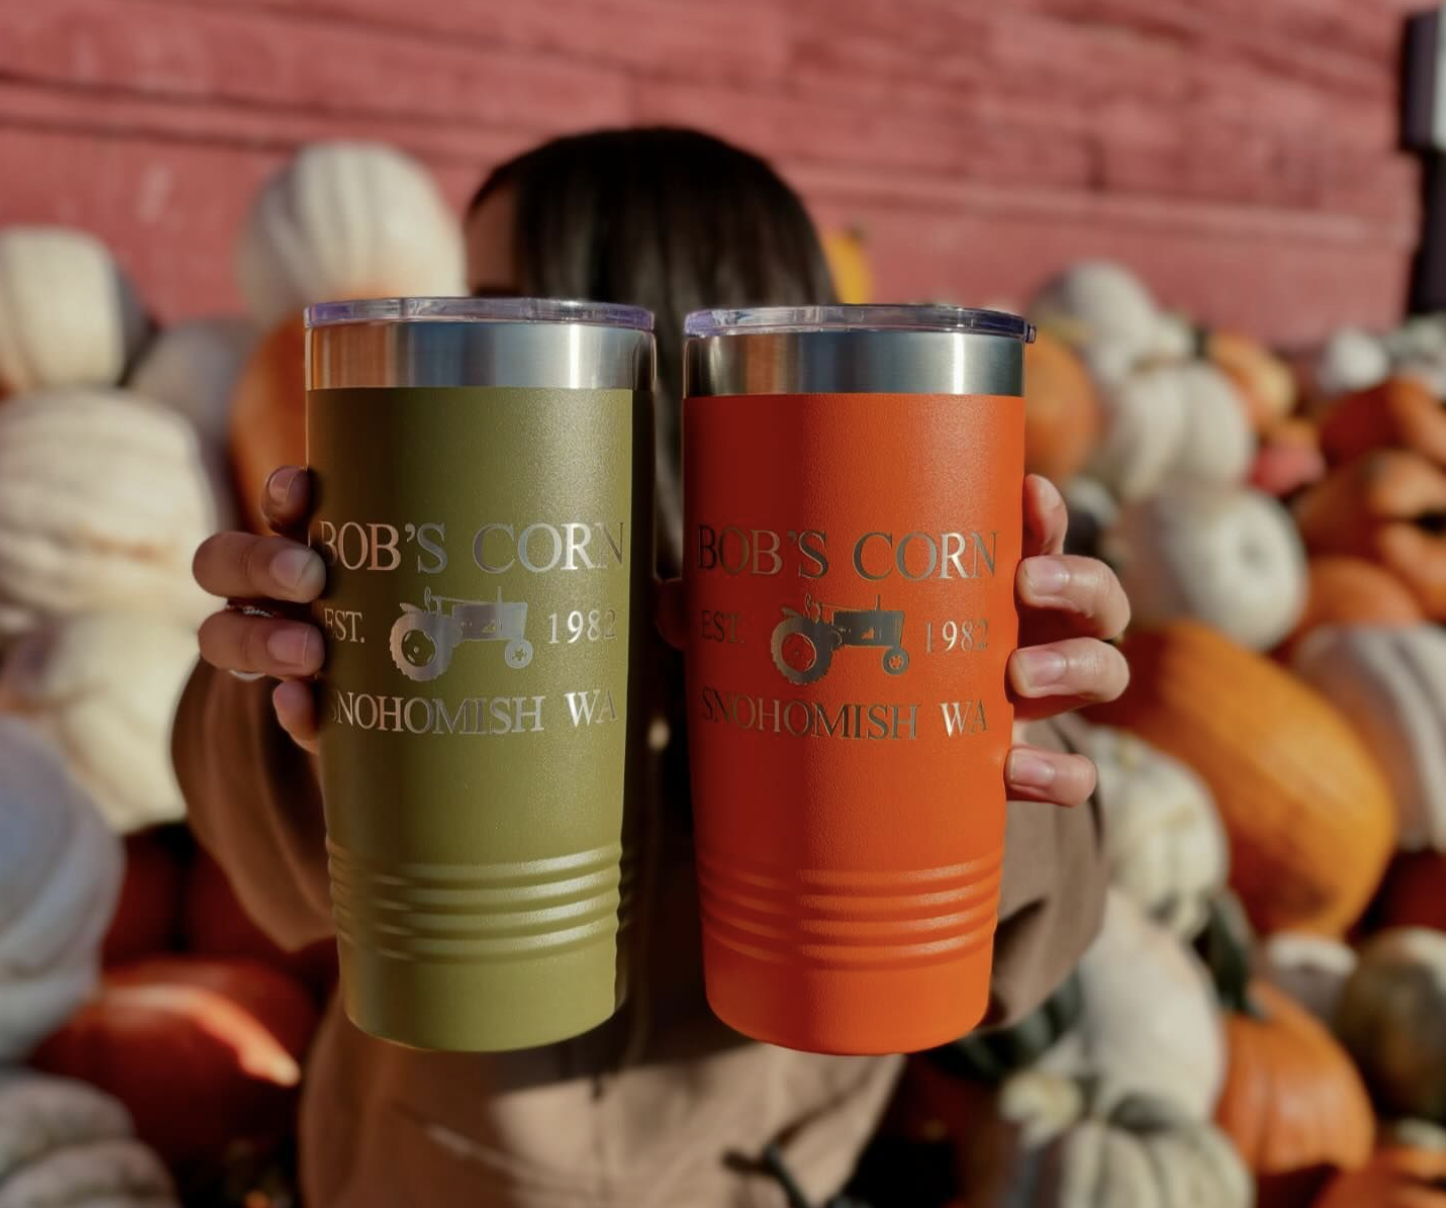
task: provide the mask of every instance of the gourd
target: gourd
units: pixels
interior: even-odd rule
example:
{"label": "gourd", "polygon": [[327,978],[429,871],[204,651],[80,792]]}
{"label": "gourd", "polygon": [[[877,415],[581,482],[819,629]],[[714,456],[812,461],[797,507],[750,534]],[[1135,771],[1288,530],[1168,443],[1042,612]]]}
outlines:
{"label": "gourd", "polygon": [[1206,336],[1204,356],[1229,377],[1242,394],[1253,429],[1261,434],[1292,412],[1297,400],[1296,383],[1289,367],[1258,341],[1244,334],[1217,329]]}
{"label": "gourd", "polygon": [[1441,518],[1446,514],[1446,471],[1419,453],[1395,449],[1377,449],[1333,471],[1293,502],[1293,512],[1310,552],[1360,557],[1379,563],[1408,587],[1429,619],[1446,619],[1446,537],[1439,531]]}
{"label": "gourd", "polygon": [[[1032,1066],[1079,1026],[1085,1005],[1078,975],[1072,971],[1058,987],[1032,1012],[1011,1025],[1000,1027],[984,1027],[921,1055],[921,1059],[954,1079],[997,1085],[1019,1070]],[[946,1088],[942,1094],[925,1093],[929,1099],[949,1099],[949,1093]]]}
{"label": "gourd", "polygon": [[1170,487],[1125,509],[1100,546],[1115,568],[1129,598],[1135,624],[1150,627],[1186,617],[1210,624],[1255,651],[1272,648],[1291,631],[1304,609],[1307,591],[1305,552],[1288,512],[1272,498],[1250,488],[1189,484]]}
{"label": "gourd", "polygon": [[72,617],[23,636],[0,668],[0,711],[23,714],[63,750],[70,766],[112,828],[122,833],[184,817],[185,803],[174,774],[170,754],[170,729],[174,711],[197,658],[195,633],[167,619],[138,613],[104,612]]}
{"label": "gourd", "polygon": [[192,422],[207,449],[225,450],[229,437],[231,399],[238,379],[258,340],[258,333],[248,319],[234,316],[220,316],[190,321],[165,330],[152,341],[126,383],[135,392],[177,410]]}
{"label": "gourd", "polygon": [[1359,558],[1331,555],[1320,555],[1308,558],[1307,574],[1308,582],[1305,607],[1289,639],[1286,655],[1308,634],[1323,626],[1364,624],[1382,626],[1413,626],[1425,618],[1410,591],[1398,579],[1376,564]]}
{"label": "gourd", "polygon": [[1131,683],[1120,700],[1089,710],[1090,719],[1129,730],[1192,767],[1209,785],[1225,827],[1230,849],[1231,881],[1261,931],[1300,930],[1339,935],[1360,916],[1379,881],[1395,842],[1395,811],[1385,776],[1346,718],[1325,699],[1286,670],[1198,622],[1178,620],[1155,631],[1130,634],[1123,647],[1131,666]]}
{"label": "gourd", "polygon": [[0,933],[0,1062],[22,1058],[36,1042],[61,1023],[95,986],[99,971],[99,948],[119,893],[123,865],[119,840],[107,830],[92,805],[70,777],[56,752],[19,720],[0,717]]}
{"label": "gourd", "polygon": [[6,772],[0,783],[0,1059],[19,1056],[69,1012],[95,983],[99,944],[119,892],[121,857],[118,841],[106,831],[93,806],[70,777],[56,752],[26,725],[16,719],[0,718],[0,765]]}
{"label": "gourd", "polygon": [[1286,497],[1321,479],[1326,472],[1326,463],[1319,446],[1319,436],[1315,425],[1306,419],[1290,418],[1278,422],[1264,431],[1247,479],[1252,485],[1278,498]]}
{"label": "gourd", "polygon": [[241,289],[256,327],[268,331],[306,306],[321,301],[396,295],[460,295],[465,293],[463,245],[460,224],[422,165],[387,145],[360,142],[322,142],[303,147],[263,188],[250,207],[239,243],[237,263]]}
{"label": "gourd", "polygon": [[1194,1119],[1209,1119],[1224,1078],[1225,1054],[1219,1016],[1207,971],[1176,937],[1150,921],[1130,898],[1113,888],[1109,892],[1101,931],[1081,960],[1077,970],[1082,1001],[1080,1020],[1037,1064],[1041,1068],[1076,1077],[1099,1077],[1134,1091],[1169,1099]]}
{"label": "gourd", "polygon": [[1261,1208],[1307,1205],[1333,1171],[1358,1169],[1368,1161],[1373,1145],[1375,1120],[1368,1094],[1350,1058],[1325,1025],[1273,985],[1251,977],[1250,935],[1242,917],[1224,901],[1218,903],[1205,937],[1205,947],[1226,1017],[1227,1071],[1214,1119],[1231,1140],[1248,1168],[1256,1175]]}
{"label": "gourd", "polygon": [[972,1133],[963,1165],[964,1201],[974,1208],[1216,1208],[1250,1208],[1254,1201],[1250,1179],[1227,1139],[1209,1123],[1195,1118],[1167,1097],[1148,1094],[1101,1079],[1072,1079],[1038,1069],[1016,1074],[999,1092],[994,1123]]}
{"label": "gourd", "polygon": [[1360,949],[1359,964],[1343,990],[1336,1017],[1336,1031],[1357,1062],[1372,1093],[1384,1113],[1422,1118],[1446,1125],[1446,1007],[1446,934],[1427,928],[1405,927],[1383,931],[1370,938]]}
{"label": "gourd", "polygon": [[1112,382],[1126,376],[1155,350],[1159,333],[1159,316],[1154,300],[1139,279],[1125,267],[1108,261],[1087,261],[1078,263],[1046,284],[1029,304],[1029,316],[1039,327],[1078,349],[1100,381]]}
{"label": "gourd", "polygon": [[156,1154],[134,1139],[132,1123],[124,1107],[112,1097],[82,1082],[25,1071],[0,1074],[0,1208],[58,1208],[62,1205],[85,1205],[101,1208],[179,1208],[170,1176]]}
{"label": "gourd", "polygon": [[1043,330],[1025,349],[1025,425],[1026,471],[1046,476],[1059,485],[1071,479],[1087,458],[1099,427],[1099,407],[1089,375],[1072,349]]}
{"label": "gourd", "polygon": [[117,383],[145,336],[147,321],[131,287],[104,244],[89,234],[62,228],[17,226],[0,229],[0,397],[60,386],[81,385],[109,386]]}
{"label": "gourd", "polygon": [[1432,1126],[1413,1121],[1401,1126],[1378,1148],[1368,1165],[1361,1170],[1338,1176],[1313,1208],[1446,1208],[1446,1136]]}
{"label": "gourd", "polygon": [[215,1159],[235,1140],[271,1140],[288,1129],[303,1058],[318,1020],[309,994],[284,974],[256,962],[174,957],[156,958],[107,971],[101,991],[34,1052],[31,1062],[41,1070],[88,1081],[116,1096],[132,1112],[139,1136],[171,1162]]}
{"label": "gourd", "polygon": [[285,950],[272,941],[248,915],[235,894],[221,866],[205,850],[198,850],[185,875],[181,914],[185,950],[212,958],[238,958],[254,960],[287,973],[322,999],[334,985],[337,977],[337,944],[328,938],[294,951]]}
{"label": "gourd", "polygon": [[254,532],[269,532],[262,505],[264,486],[269,475],[280,466],[306,463],[305,402],[305,329],[299,318],[283,322],[260,343],[245,366],[236,387],[231,410],[231,461],[234,487],[245,522]]}
{"label": "gourd", "polygon": [[1317,364],[1315,377],[1318,389],[1327,396],[1332,397],[1374,386],[1388,377],[1391,370],[1391,356],[1385,345],[1378,337],[1357,328],[1346,327],[1338,330],[1327,343]]}
{"label": "gourd", "polygon": [[1207,919],[1207,904],[1224,885],[1228,874],[1226,841],[1210,791],[1194,770],[1130,733],[1105,726],[1089,727],[1080,747],[1094,762],[1098,773],[1096,796],[1105,818],[1104,834],[1111,884],[1131,898],[1153,920],[1184,939],[1194,936]]}
{"label": "gourd", "polygon": [[180,936],[183,871],[182,854],[190,848],[190,838],[183,826],[154,828],[126,835],[124,842],[124,876],[120,896],[103,944],[102,957],[107,967],[175,949]]}
{"label": "gourd", "polygon": [[1086,471],[1110,487],[1122,500],[1133,501],[1150,495],[1167,482],[1241,482],[1250,468],[1255,442],[1238,395],[1219,371],[1199,361],[1182,365],[1159,365],[1139,370],[1101,393],[1103,429]]}
{"label": "gourd", "polygon": [[1293,932],[1280,932],[1267,938],[1258,951],[1256,974],[1305,1008],[1327,1027],[1333,1026],[1336,1008],[1346,981],[1357,966],[1356,952],[1343,942],[1329,937]]}
{"label": "gourd", "polygon": [[215,604],[191,579],[191,561],[196,547],[214,528],[214,506],[197,438],[186,420],[163,407],[126,392],[70,389],[13,398],[0,407],[0,639],[34,627],[44,619],[109,608],[131,608],[195,625]]}
{"label": "gourd", "polygon": [[1406,377],[1393,377],[1371,388],[1351,393],[1339,399],[1321,423],[1321,446],[1329,461],[1335,464],[1345,463],[1378,448],[1397,447],[1414,451],[1439,464],[1446,464],[1446,410],[1435,395],[1421,382]]}
{"label": "gourd", "polygon": [[1293,669],[1326,696],[1351,722],[1388,776],[1398,812],[1398,843],[1407,850],[1430,848],[1446,851],[1446,633],[1434,625],[1422,624],[1410,627],[1334,626],[1318,629],[1295,647]]}
{"label": "gourd", "polygon": [[1374,922],[1381,928],[1414,926],[1446,931],[1446,854],[1434,851],[1401,853],[1392,861],[1372,912]]}

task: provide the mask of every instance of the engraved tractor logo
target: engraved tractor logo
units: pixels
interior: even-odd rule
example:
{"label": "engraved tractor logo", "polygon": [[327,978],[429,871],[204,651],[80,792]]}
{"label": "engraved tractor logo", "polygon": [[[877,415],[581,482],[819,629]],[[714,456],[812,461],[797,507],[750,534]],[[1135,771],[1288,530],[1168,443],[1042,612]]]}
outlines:
{"label": "engraved tractor logo", "polygon": [[471,641],[507,642],[502,656],[509,667],[519,669],[527,667],[533,658],[533,646],[525,636],[528,605],[524,602],[503,602],[500,591],[496,602],[484,602],[438,596],[425,587],[423,608],[403,603],[402,613],[391,629],[389,646],[393,662],[402,674],[415,681],[423,682],[435,679],[445,672],[458,645]]}
{"label": "engraved tractor logo", "polygon": [[828,672],[835,651],[841,647],[883,647],[882,665],[887,673],[894,675],[904,673],[910,657],[900,642],[905,615],[901,610],[884,610],[878,597],[873,609],[854,609],[823,603],[806,594],[803,612],[783,607],[784,618],[773,629],[771,644],[773,661],[780,673],[791,683],[801,685],[816,682]]}

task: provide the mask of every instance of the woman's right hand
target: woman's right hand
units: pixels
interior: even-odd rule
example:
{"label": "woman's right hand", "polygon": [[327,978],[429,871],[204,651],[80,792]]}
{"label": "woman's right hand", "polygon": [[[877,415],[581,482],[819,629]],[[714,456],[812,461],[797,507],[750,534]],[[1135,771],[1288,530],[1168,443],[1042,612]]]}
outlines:
{"label": "woman's right hand", "polygon": [[[269,676],[281,680],[273,692],[273,704],[280,724],[301,747],[316,754],[317,726],[311,679],[323,665],[324,636],[317,626],[284,616],[295,605],[308,605],[320,595],[325,583],[325,568],[320,556],[294,537],[302,536],[310,505],[309,476],[304,469],[288,466],[276,470],[267,481],[262,508],[276,536],[262,536],[241,532],[221,532],[207,539],[198,549],[192,566],[197,583],[207,592],[226,599],[234,605],[212,615],[200,626],[200,655],[215,667],[245,676]],[[282,615],[249,615],[236,606],[248,606]]]}

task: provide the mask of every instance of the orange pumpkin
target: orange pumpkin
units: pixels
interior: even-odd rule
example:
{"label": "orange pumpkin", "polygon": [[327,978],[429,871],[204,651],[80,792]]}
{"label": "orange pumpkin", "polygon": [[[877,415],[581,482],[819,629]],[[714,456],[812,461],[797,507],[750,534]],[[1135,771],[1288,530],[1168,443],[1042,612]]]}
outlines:
{"label": "orange pumpkin", "polygon": [[1256,1175],[1259,1208],[1305,1208],[1334,1171],[1359,1169],[1370,1159],[1376,1121],[1367,1090],[1348,1054],[1319,1020],[1277,987],[1251,976],[1252,933],[1237,904],[1227,897],[1214,903],[1201,944],[1224,1009],[1228,1069],[1215,1112],[1215,1123],[1229,1136],[1247,1167]]}
{"label": "orange pumpkin", "polygon": [[300,315],[275,327],[252,354],[236,386],[231,409],[230,440],[233,479],[242,505],[243,519],[254,532],[269,532],[261,506],[265,481],[272,471],[283,465],[300,465],[305,463],[305,329]]}
{"label": "orange pumpkin", "polygon": [[1446,1208],[1446,1148],[1419,1148],[1404,1144],[1390,1144],[1378,1150],[1365,1168],[1336,1176],[1313,1208]]}
{"label": "orange pumpkin", "polygon": [[1343,464],[1375,449],[1391,447],[1414,451],[1437,463],[1446,464],[1446,409],[1423,383],[1409,378],[1399,377],[1347,395],[1336,402],[1321,422],[1321,447],[1332,464]]}
{"label": "orange pumpkin", "polygon": [[1199,623],[1179,620],[1156,631],[1131,635],[1123,649],[1131,664],[1132,680],[1122,699],[1089,711],[1092,720],[1126,729],[1193,767],[1210,786],[1224,823],[1231,851],[1231,882],[1261,931],[1300,930],[1339,935],[1361,914],[1378,883],[1395,842],[1395,808],[1383,773],[1343,715],[1290,672]]}
{"label": "orange pumpkin", "polygon": [[1306,608],[1295,629],[1282,648],[1285,655],[1306,634],[1321,626],[1355,624],[1405,626],[1418,624],[1424,619],[1421,609],[1408,589],[1396,578],[1378,565],[1363,559],[1339,556],[1318,556],[1310,559],[1308,565],[1308,590]]}
{"label": "orange pumpkin", "polygon": [[1333,471],[1293,502],[1293,511],[1308,549],[1313,553],[1346,555],[1377,562],[1405,584],[1430,619],[1446,619],[1446,537],[1440,533],[1440,520],[1446,513],[1446,471],[1420,454],[1397,449],[1379,449]]}
{"label": "orange pumpkin", "polygon": [[1296,382],[1290,366],[1253,337],[1230,331],[1212,331],[1205,340],[1205,356],[1232,379],[1244,399],[1252,425],[1257,432],[1262,432],[1293,411],[1297,398]]}
{"label": "orange pumpkin", "polygon": [[1376,929],[1399,927],[1424,927],[1446,932],[1446,854],[1432,850],[1398,854],[1391,864],[1372,912],[1372,923]]}
{"label": "orange pumpkin", "polygon": [[1059,339],[1041,330],[1025,351],[1026,469],[1060,483],[1068,481],[1080,468],[1091,451],[1100,428],[1100,410],[1091,379],[1077,355]]}
{"label": "orange pumpkin", "polygon": [[138,1135],[170,1161],[217,1160],[238,1140],[274,1140],[289,1131],[302,1060],[318,1021],[315,1008],[307,992],[278,971],[256,963],[171,957],[153,959],[109,971],[98,994],[33,1054],[32,1064],[44,1071],[89,1082],[121,1099],[134,1117]]}

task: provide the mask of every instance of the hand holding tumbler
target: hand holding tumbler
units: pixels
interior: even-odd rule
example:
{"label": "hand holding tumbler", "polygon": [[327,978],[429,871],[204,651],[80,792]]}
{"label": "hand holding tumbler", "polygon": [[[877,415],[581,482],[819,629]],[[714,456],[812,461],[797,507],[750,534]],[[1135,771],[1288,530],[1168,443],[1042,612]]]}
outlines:
{"label": "hand holding tumbler", "polygon": [[967,1033],[986,1013],[1003,854],[1005,811],[1003,765],[1011,744],[1012,709],[1006,694],[1006,662],[1018,642],[1013,579],[1021,555],[1024,464],[1023,351],[1033,329],[1014,315],[945,307],[836,307],[698,312],[688,318],[684,420],[686,663],[690,759],[708,998],[719,1017],[748,1036],[797,1049],[860,1054],[925,1049]]}

